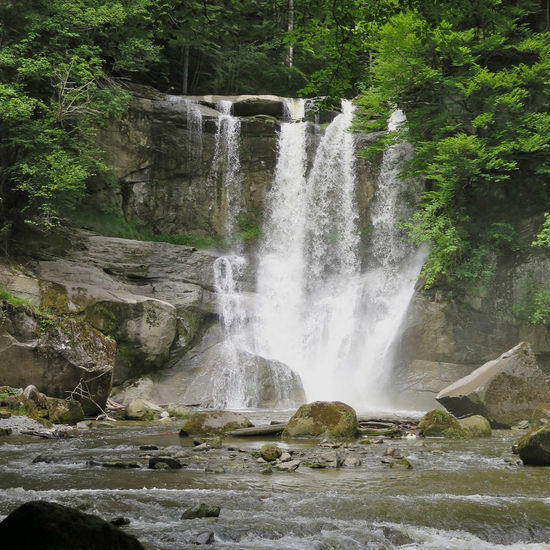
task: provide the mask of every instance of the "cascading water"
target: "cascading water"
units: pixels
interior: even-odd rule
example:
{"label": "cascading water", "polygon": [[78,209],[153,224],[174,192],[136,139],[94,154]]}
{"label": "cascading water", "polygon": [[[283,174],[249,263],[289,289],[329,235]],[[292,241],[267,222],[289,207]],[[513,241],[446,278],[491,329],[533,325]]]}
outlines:
{"label": "cascading water", "polygon": [[242,192],[242,183],[240,169],[240,133],[241,123],[239,118],[231,115],[232,101],[223,100],[218,103],[219,114],[215,138],[215,151],[209,179],[215,183],[215,204],[217,209],[220,226],[218,229],[223,236],[227,238],[233,235],[240,208]]}
{"label": "cascading water", "polygon": [[[306,177],[307,155],[307,128],[304,122],[284,123],[281,128],[278,162],[273,187],[268,197],[267,214],[258,267],[258,300],[249,345],[254,352],[286,363],[301,376],[309,399],[341,399],[362,409],[382,406],[382,388],[391,367],[391,347],[409,303],[423,257],[401,239],[395,223],[409,212],[402,204],[405,187],[411,188],[411,182],[402,182],[398,177],[400,162],[411,152],[406,142],[398,142],[386,151],[378,184],[377,197],[371,208],[372,232],[366,272],[361,269],[357,220],[354,137],[350,130],[354,107],[350,102],[343,102],[342,113],[330,124],[317,149],[310,173]],[[398,111],[389,122],[391,130],[405,119]]]}
{"label": "cascading water", "polygon": [[202,135],[203,125],[202,114],[196,101],[185,98],[186,109],[187,129],[187,141],[188,145],[187,150],[187,158],[188,162],[191,161],[196,165],[200,165],[202,161],[203,144]]}
{"label": "cascading water", "polygon": [[242,296],[240,292],[239,280],[246,263],[243,257],[234,255],[218,257],[213,265],[214,273],[214,283],[217,295],[218,309],[224,336],[223,351],[225,362],[216,380],[215,386],[212,390],[212,404],[217,407],[232,408],[242,408],[246,403],[247,397],[245,393],[246,383],[242,366],[239,360],[239,336],[243,331],[246,318],[245,310],[242,304]]}
{"label": "cascading water", "polygon": [[[385,152],[375,197],[370,209],[372,228],[368,250],[361,255],[358,221],[354,136],[350,131],[354,109],[351,102],[343,101],[341,112],[328,127],[316,149],[312,166],[308,173],[313,145],[308,138],[312,129],[304,119],[305,102],[301,100],[288,101],[285,107],[287,121],[281,124],[278,148],[278,159],[272,187],[266,199],[264,234],[258,257],[256,298],[252,307],[239,291],[238,280],[246,261],[236,254],[216,260],[216,285],[225,340],[226,365],[215,390],[217,406],[246,407],[248,386],[238,355],[244,351],[284,363],[301,377],[308,399],[340,399],[362,410],[386,406],[382,399],[392,361],[392,348],[410,300],[423,259],[422,254],[403,240],[396,223],[401,218],[410,215],[405,193],[414,200],[419,191],[415,182],[403,181],[398,177],[401,164],[412,152],[406,141],[397,141]],[[404,115],[398,110],[389,120],[389,130],[393,131],[405,122]],[[221,142],[223,124],[220,120],[217,138]]]}

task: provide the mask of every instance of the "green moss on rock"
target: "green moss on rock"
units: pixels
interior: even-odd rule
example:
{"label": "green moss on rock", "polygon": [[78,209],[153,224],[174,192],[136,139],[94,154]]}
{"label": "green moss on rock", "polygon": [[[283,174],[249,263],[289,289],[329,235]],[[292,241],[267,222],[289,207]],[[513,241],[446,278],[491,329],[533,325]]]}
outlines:
{"label": "green moss on rock", "polygon": [[341,402],[327,402],[318,401],[301,406],[290,420],[284,430],[282,436],[284,438],[304,437],[313,438],[326,438],[350,439],[355,438],[358,432],[358,424],[355,410],[349,406]]}
{"label": "green moss on rock", "polygon": [[526,465],[531,465],[550,466],[550,427],[545,426],[537,429],[525,435],[519,440],[517,448],[519,456]]}
{"label": "green moss on rock", "polygon": [[546,426],[550,424],[550,403],[542,403],[534,409],[530,419],[530,423],[532,430],[540,427]]}
{"label": "green moss on rock", "polygon": [[476,415],[459,420],[459,424],[464,432],[465,437],[470,438],[491,437],[492,433],[491,427],[489,421],[484,417],[480,415]]}
{"label": "green moss on rock", "polygon": [[218,410],[210,410],[197,412],[191,415],[184,424],[180,432],[180,436],[197,435],[221,435],[233,430],[241,428],[251,427],[253,425],[248,418],[241,414],[228,411]]}
{"label": "green moss on rock", "polygon": [[444,437],[452,439],[457,439],[464,438],[465,434],[458,420],[453,416],[447,412],[439,409],[435,409],[426,413],[419,423],[418,427],[425,437]]}

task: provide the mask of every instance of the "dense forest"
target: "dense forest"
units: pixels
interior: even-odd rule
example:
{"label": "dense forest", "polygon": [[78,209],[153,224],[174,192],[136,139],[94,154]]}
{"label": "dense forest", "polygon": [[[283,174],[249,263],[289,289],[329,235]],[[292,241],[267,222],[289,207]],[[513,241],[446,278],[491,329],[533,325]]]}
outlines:
{"label": "dense forest", "polygon": [[[0,233],[7,253],[9,236],[27,223],[47,232],[57,226],[80,201],[90,178],[107,170],[94,137],[99,127],[122,115],[129,102],[128,83],[148,84],[164,92],[179,94],[271,93],[290,96],[322,96],[328,105],[343,97],[354,98],[360,107],[357,131],[383,130],[390,110],[400,107],[407,115],[406,137],[414,144],[415,154],[403,176],[423,179],[426,190],[413,218],[402,222],[403,228],[417,243],[429,243],[431,253],[423,273],[427,287],[444,283],[458,289],[478,285],[493,275],[497,254],[527,246],[516,235],[517,220],[550,210],[550,191],[547,181],[550,170],[550,4],[548,0],[257,0],[246,2],[233,0],[4,0],[0,5]],[[550,221],[547,217],[536,244],[550,245]],[[393,136],[386,135],[364,155],[380,150]]]}

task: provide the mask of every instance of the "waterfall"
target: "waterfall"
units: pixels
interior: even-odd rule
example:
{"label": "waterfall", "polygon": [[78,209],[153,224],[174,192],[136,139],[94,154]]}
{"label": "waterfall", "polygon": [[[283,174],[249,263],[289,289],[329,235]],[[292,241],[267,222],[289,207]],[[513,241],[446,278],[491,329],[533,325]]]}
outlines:
{"label": "waterfall", "polygon": [[218,310],[224,336],[223,349],[224,363],[212,389],[212,405],[216,407],[229,408],[241,408],[245,405],[247,398],[245,390],[246,382],[239,356],[239,338],[244,328],[245,320],[245,310],[242,304],[242,297],[240,290],[239,280],[246,265],[246,261],[242,256],[223,256],[216,259],[213,266],[214,272],[214,285],[217,294]]}
{"label": "waterfall", "polygon": [[240,133],[241,123],[239,118],[231,115],[232,101],[220,100],[217,106],[219,113],[215,138],[215,150],[209,180],[213,181],[215,186],[215,203],[218,214],[219,224],[218,231],[226,238],[233,236],[237,225],[237,219],[240,209],[242,190],[242,184],[240,170]]}
{"label": "waterfall", "polygon": [[187,162],[193,161],[192,162],[200,166],[202,159],[203,146],[202,133],[203,127],[202,114],[196,101],[187,98],[185,99],[186,109],[187,131],[187,141],[188,145],[187,150]]}
{"label": "waterfall", "polygon": [[[410,244],[405,242],[396,226],[398,219],[411,213],[403,198],[406,191],[416,198],[417,186],[398,177],[401,164],[410,154],[410,146],[404,141],[397,142],[386,151],[377,185],[376,198],[371,207],[372,232],[365,267],[361,267],[356,190],[354,137],[350,130],[354,108],[351,102],[343,101],[342,111],[328,127],[316,151],[313,165],[307,175],[308,153],[307,124],[299,119],[282,124],[279,141],[278,161],[272,189],[267,198],[265,229],[259,256],[257,279],[258,297],[249,347],[257,353],[284,362],[299,374],[304,384],[308,399],[340,399],[362,409],[384,405],[381,399],[388,374],[391,370],[392,346],[412,295],[423,257]],[[389,129],[394,131],[405,119],[398,110],[389,121]]]}
{"label": "waterfall", "polygon": [[[393,346],[406,311],[424,258],[418,250],[404,239],[397,225],[398,220],[409,216],[421,190],[416,183],[399,179],[401,163],[411,156],[411,146],[398,138],[384,153],[375,196],[369,210],[372,228],[367,249],[361,250],[358,226],[356,166],[354,135],[350,131],[355,109],[350,101],[342,101],[342,111],[327,128],[318,143],[313,138],[315,127],[304,120],[306,104],[303,100],[288,100],[285,105],[285,120],[280,127],[277,162],[272,187],[266,197],[263,237],[259,246],[255,300],[244,296],[238,284],[247,260],[236,254],[219,258],[214,265],[220,317],[224,333],[225,365],[213,391],[215,405],[238,408],[250,403],[251,381],[246,379],[242,354],[250,353],[286,364],[301,378],[309,401],[319,399],[344,401],[362,410],[387,406],[383,399],[393,360]],[[214,166],[226,159],[223,179],[229,220],[232,191],[240,190],[238,147],[231,141],[239,138],[228,104],[220,107]],[[387,123],[390,131],[398,130],[405,122],[404,114],[397,110]]]}

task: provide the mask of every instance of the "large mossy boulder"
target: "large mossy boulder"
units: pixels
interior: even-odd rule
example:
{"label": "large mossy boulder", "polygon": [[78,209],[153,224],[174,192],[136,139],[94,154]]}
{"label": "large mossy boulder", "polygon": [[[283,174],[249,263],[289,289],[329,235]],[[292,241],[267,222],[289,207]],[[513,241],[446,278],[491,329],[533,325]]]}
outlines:
{"label": "large mossy boulder", "polygon": [[353,408],[341,402],[329,402],[318,401],[301,406],[289,421],[282,434],[282,438],[328,438],[351,439],[356,437],[358,432],[358,424],[356,412]]}
{"label": "large mossy boulder", "polygon": [[517,448],[519,455],[524,464],[531,465],[550,466],[550,427],[541,427],[525,435],[519,440]]}
{"label": "large mossy boulder", "polygon": [[465,436],[464,432],[457,418],[445,411],[439,409],[435,409],[425,414],[419,422],[418,427],[424,436],[431,437],[461,438]]}
{"label": "large mossy boulder", "polygon": [[71,394],[80,401],[85,414],[93,414],[104,408],[111,389],[116,348],[116,343],[86,322],[72,318],[44,314],[23,303],[13,303],[6,300],[0,302],[0,379],[2,383],[15,387],[25,387],[32,383],[49,396],[64,399]]}
{"label": "large mossy boulder", "polygon": [[201,435],[222,435],[228,432],[241,428],[251,427],[253,425],[248,418],[242,414],[229,411],[219,410],[211,410],[207,411],[202,411],[194,413],[186,420],[180,431],[180,436]]}
{"label": "large mossy boulder", "polygon": [[47,550],[144,550],[144,548],[134,536],[127,534],[117,527],[96,516],[84,513],[68,507],[53,503],[41,501],[32,501],[24,504],[9,514],[0,524],[0,540],[3,548]]}
{"label": "large mossy boulder", "polygon": [[509,428],[517,422],[530,417],[533,411],[539,404],[548,400],[548,389],[545,377],[538,365],[534,354],[529,344],[522,342],[496,359],[488,362],[467,376],[460,379],[440,392],[436,398],[446,409],[456,416],[460,417],[478,414],[487,418],[494,428]]}
{"label": "large mossy boulder", "polygon": [[475,415],[470,417],[459,419],[459,424],[463,431],[466,438],[474,438],[491,437],[492,431],[489,421],[484,417],[479,415]]}

